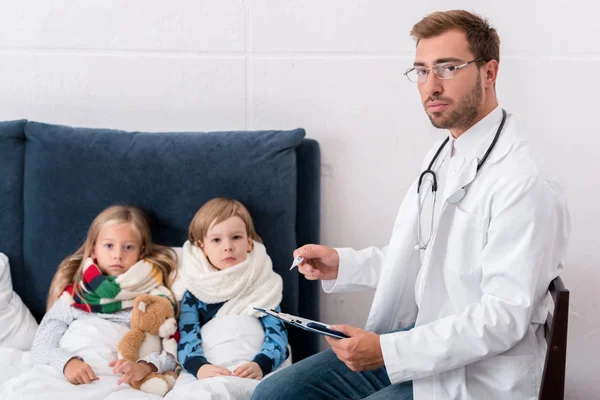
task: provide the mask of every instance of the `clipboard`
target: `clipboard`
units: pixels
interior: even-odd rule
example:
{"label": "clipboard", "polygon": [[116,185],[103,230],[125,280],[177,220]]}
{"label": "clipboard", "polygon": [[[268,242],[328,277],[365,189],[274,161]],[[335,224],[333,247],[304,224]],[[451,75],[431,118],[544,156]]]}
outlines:
{"label": "clipboard", "polygon": [[340,339],[349,338],[341,332],[331,329],[330,325],[304,318],[284,313],[281,313],[271,309],[265,309],[257,307],[252,308],[256,310],[279,319],[286,323],[303,329],[312,332]]}

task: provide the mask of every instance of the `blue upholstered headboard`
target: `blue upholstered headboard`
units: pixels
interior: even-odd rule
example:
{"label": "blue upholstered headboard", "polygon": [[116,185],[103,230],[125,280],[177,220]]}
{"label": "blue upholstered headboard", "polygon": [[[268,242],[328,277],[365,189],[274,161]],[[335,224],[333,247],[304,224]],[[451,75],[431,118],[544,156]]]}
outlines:
{"label": "blue upholstered headboard", "polygon": [[[247,206],[253,216],[258,234],[262,237],[275,269],[284,279],[283,311],[318,320],[318,286],[300,277],[296,271],[288,271],[294,249],[302,244],[319,241],[320,187],[320,156],[318,142],[304,138],[305,130],[277,131],[190,133],[148,133],[76,128],[23,121],[0,122],[0,250],[9,256],[14,287],[38,320],[43,316],[49,284],[59,262],[79,247],[93,218],[104,208],[113,204],[132,204],[144,209],[152,220],[154,241],[168,246],[181,246],[186,239],[189,222],[199,207],[212,197],[223,196],[238,199]],[[317,336],[290,327],[289,332],[295,362],[318,351]]]}

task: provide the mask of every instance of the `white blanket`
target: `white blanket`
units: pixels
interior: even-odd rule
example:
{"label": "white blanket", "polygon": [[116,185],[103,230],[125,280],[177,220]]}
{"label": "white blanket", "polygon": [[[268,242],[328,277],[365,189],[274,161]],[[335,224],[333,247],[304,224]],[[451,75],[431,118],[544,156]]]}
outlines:
{"label": "white blanket", "polygon": [[[206,359],[213,364],[225,367],[232,371],[238,366],[253,359],[260,350],[264,341],[264,331],[261,323],[257,318],[248,316],[228,315],[214,318],[202,327],[201,331],[202,339],[202,346]],[[226,377],[220,377],[198,380],[187,372],[182,372],[172,392],[166,398],[174,399],[249,400],[259,380],[241,378],[232,376]],[[279,369],[285,368],[291,364],[291,356],[290,356]],[[267,379],[272,373],[263,378]]]}
{"label": "white blanket", "polygon": [[[147,394],[131,388],[128,384],[117,385],[118,376],[113,375],[108,363],[116,358],[116,345],[128,328],[99,318],[92,318],[81,321],[75,321],[62,338],[60,345],[82,356],[92,367],[100,379],[88,385],[73,385],[62,375],[43,365],[32,365],[31,353],[13,349],[0,349],[0,399],[5,400],[15,399],[31,400],[40,398],[62,400],[70,398],[74,400],[92,400],[161,399],[161,397]],[[215,364],[225,366],[231,370],[245,361],[251,360],[261,347],[264,336],[262,325],[255,317],[229,316],[214,319],[204,326],[202,332],[207,358]],[[166,400],[187,399],[237,400],[250,399],[253,391],[259,381],[234,377],[218,377],[200,380],[182,371],[174,388],[165,398]]]}
{"label": "white blanket", "polygon": [[[117,350],[116,346],[123,335],[128,329],[121,325],[99,318],[92,318],[73,322],[61,340],[60,346],[74,352],[83,358],[93,368],[99,379],[88,385],[72,385],[62,374],[58,373],[48,366],[31,364],[31,356],[30,352],[24,352],[20,355],[13,354],[9,365],[0,367],[1,380],[0,387],[0,399],[60,399],[71,398],[75,400],[117,399],[160,399],[160,397],[145,394],[134,389],[125,384],[117,385],[119,377],[112,374],[112,368],[108,366],[109,362],[116,359]],[[4,370],[18,369],[18,373],[10,374],[11,378],[5,380],[6,374]]]}

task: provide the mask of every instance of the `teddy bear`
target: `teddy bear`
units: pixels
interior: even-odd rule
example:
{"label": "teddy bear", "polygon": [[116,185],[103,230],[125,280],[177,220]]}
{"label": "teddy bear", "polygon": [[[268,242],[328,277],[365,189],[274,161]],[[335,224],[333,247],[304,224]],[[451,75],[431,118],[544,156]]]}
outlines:
{"label": "teddy bear", "polygon": [[[177,323],[174,317],[174,310],[168,298],[154,295],[144,294],[136,297],[131,317],[131,329],[122,338],[118,346],[118,359],[126,359],[135,362],[151,353],[165,351],[171,354],[177,359],[177,341],[173,336],[177,331]],[[140,381],[130,382],[131,386],[144,392],[163,396],[173,388],[177,375],[174,371],[161,374],[153,372]]]}

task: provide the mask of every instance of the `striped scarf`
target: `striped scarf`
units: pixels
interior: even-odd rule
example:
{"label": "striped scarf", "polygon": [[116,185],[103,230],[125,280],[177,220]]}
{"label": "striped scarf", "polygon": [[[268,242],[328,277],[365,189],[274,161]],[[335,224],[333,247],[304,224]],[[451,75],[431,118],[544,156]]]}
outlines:
{"label": "striped scarf", "polygon": [[88,258],[85,262],[79,287],[79,292],[75,294],[75,288],[73,284],[66,287],[60,298],[74,307],[88,312],[99,313],[114,313],[125,309],[132,308],[136,297],[145,293],[167,297],[174,304],[172,293],[163,284],[163,275],[159,268],[144,260],[140,260],[124,273],[116,277],[103,275],[99,268],[94,263],[92,258]]}

